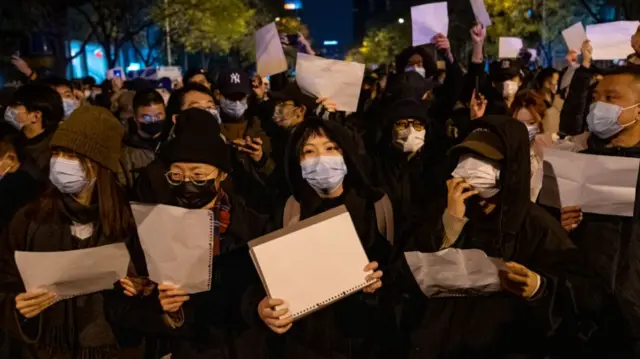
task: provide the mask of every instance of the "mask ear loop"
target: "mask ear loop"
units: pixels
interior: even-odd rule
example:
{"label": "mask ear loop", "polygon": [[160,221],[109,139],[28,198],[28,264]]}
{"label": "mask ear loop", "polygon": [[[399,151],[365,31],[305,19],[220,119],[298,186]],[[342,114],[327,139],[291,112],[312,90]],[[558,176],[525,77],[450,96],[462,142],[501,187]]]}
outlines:
{"label": "mask ear loop", "polygon": [[[623,129],[633,125],[634,124],[639,121],[640,113],[637,113],[636,116],[635,120],[627,124],[623,125],[621,125]],[[626,110],[635,108],[639,106],[640,106],[640,103],[628,107],[627,108],[623,108],[622,112]]]}

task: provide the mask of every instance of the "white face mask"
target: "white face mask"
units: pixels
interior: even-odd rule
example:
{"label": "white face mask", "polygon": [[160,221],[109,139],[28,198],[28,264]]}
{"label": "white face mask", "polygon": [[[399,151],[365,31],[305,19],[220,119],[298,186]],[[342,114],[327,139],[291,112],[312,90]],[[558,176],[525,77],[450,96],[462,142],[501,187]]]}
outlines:
{"label": "white face mask", "polygon": [[406,72],[413,71],[419,73],[424,79],[426,76],[426,72],[425,68],[417,66],[418,65],[414,65],[410,66],[407,66],[405,70]]}
{"label": "white face mask", "polygon": [[515,96],[518,91],[519,87],[518,83],[512,80],[508,80],[503,83],[503,98],[507,98]]}
{"label": "white face mask", "polygon": [[499,165],[477,157],[472,155],[465,155],[460,158],[458,165],[452,173],[453,178],[464,178],[467,183],[472,186],[473,189],[477,191],[479,196],[483,198],[490,198],[499,193],[500,189],[498,185],[500,176],[500,170]]}
{"label": "white face mask", "polygon": [[413,128],[413,126],[411,126],[405,130],[399,131],[394,131],[394,143],[406,153],[414,153],[418,151],[423,147],[425,142],[426,130],[418,131]]}

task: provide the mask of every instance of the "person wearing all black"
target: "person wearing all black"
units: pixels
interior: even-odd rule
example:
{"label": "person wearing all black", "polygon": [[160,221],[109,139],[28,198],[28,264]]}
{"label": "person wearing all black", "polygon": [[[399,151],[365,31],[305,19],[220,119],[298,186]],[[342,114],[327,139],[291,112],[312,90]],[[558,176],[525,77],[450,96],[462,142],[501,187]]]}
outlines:
{"label": "person wearing all black", "polygon": [[242,199],[224,189],[232,168],[231,149],[220,136],[220,127],[213,115],[203,109],[193,108],[182,112],[175,128],[175,137],[167,146],[164,154],[167,165],[157,177],[152,178],[150,191],[141,200],[146,203],[157,203],[192,209],[207,209],[213,211],[216,222],[216,235],[214,239],[213,277],[210,291],[193,295],[178,308],[164,311],[159,309],[156,297],[148,309],[142,309],[130,323],[131,327],[147,334],[147,353],[154,353],[158,358],[171,352],[174,359],[219,358],[259,359],[267,357],[266,330],[258,320],[255,308],[247,303],[256,303],[260,298],[252,298],[253,288],[261,285],[248,252],[247,242],[268,232],[269,219],[247,208]]}
{"label": "person wearing all black", "polygon": [[46,181],[51,153],[49,145],[53,133],[64,116],[62,100],[58,93],[46,86],[40,85],[26,85],[19,88],[14,94],[11,101],[4,114],[5,121],[21,132],[10,139],[21,162],[32,163],[40,172],[38,180]]}
{"label": "person wearing all black", "polygon": [[[393,276],[408,298],[403,309],[401,327],[406,336],[411,358],[542,358],[554,354],[562,358],[573,355],[565,349],[575,350],[578,336],[585,334],[578,329],[588,328],[588,315],[594,308],[590,300],[599,287],[593,284],[583,258],[556,220],[529,199],[529,143],[526,126],[506,116],[489,116],[474,121],[472,133],[450,153],[455,178],[447,182],[449,188],[448,205],[440,207],[440,216],[404,228],[399,232],[408,238],[394,262],[399,266]],[[438,297],[426,297],[420,286],[426,273],[420,269],[425,259],[424,253],[436,252],[446,248],[480,249],[489,256],[504,260],[510,273],[502,272],[500,278],[503,291]]]}
{"label": "person wearing all black", "polygon": [[[580,357],[591,358],[637,358],[640,354],[640,193],[636,190],[634,211],[632,217],[586,213],[582,213],[580,207],[563,208],[562,219],[564,227],[571,232],[571,236],[578,247],[584,252],[589,264],[596,272],[598,281],[605,289],[604,295],[598,297],[599,311],[596,319],[597,329],[584,349],[585,353]],[[631,66],[614,69],[606,74],[594,90],[594,99],[587,117],[588,126],[591,133],[588,143],[588,149],[583,153],[605,156],[640,158],[640,68]]]}
{"label": "person wearing all black", "polygon": [[428,207],[424,203],[430,203],[444,192],[446,177],[443,164],[435,160],[442,156],[436,152],[429,146],[433,135],[431,128],[431,120],[427,117],[425,108],[415,100],[408,98],[396,102],[390,109],[384,130],[384,136],[377,147],[376,152],[372,153],[373,170],[372,175],[372,182],[388,194],[396,211],[396,222],[400,226],[402,221],[408,217],[422,215]]}
{"label": "person wearing all black", "polygon": [[130,128],[124,139],[124,145],[120,160],[123,172],[119,174],[121,183],[128,189],[131,199],[135,201],[134,191],[133,191],[138,175],[140,169],[145,167],[155,159],[155,151],[159,144],[162,130],[167,117],[164,101],[161,95],[154,89],[145,89],[147,90],[138,91],[134,97],[133,102],[134,117],[129,120],[128,124]]}
{"label": "person wearing all black", "polygon": [[[284,210],[277,212],[274,221],[276,228],[284,227],[342,205],[346,205],[369,260],[378,262],[382,269],[388,264],[394,234],[381,233],[377,221],[393,218],[391,205],[384,193],[372,187],[360,164],[350,134],[337,123],[310,116],[294,129],[287,150],[287,178],[293,194],[288,200]],[[358,293],[295,322],[286,333],[272,339],[272,358],[292,359],[305,358],[309,359],[344,358],[390,358],[395,356],[395,325],[392,307],[384,287],[374,294]],[[265,310],[273,303],[266,298],[258,305],[262,319],[269,323]],[[384,213],[374,210],[375,202],[386,201]],[[274,332],[283,333],[288,329],[284,323],[282,327],[269,326]]]}

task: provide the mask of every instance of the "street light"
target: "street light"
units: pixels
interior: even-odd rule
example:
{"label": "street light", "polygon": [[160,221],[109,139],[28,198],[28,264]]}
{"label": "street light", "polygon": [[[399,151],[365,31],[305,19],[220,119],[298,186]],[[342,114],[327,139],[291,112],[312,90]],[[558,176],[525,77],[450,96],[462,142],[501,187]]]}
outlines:
{"label": "street light", "polygon": [[406,21],[402,18],[399,18],[398,21],[399,24],[402,24]]}
{"label": "street light", "polygon": [[277,22],[278,22],[282,19],[280,17],[276,17],[275,20]]}

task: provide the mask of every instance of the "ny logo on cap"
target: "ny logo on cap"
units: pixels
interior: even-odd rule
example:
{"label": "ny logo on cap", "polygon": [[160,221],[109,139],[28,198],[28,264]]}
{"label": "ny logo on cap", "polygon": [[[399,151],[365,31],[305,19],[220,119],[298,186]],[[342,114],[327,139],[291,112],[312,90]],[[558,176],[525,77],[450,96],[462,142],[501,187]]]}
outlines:
{"label": "ny logo on cap", "polygon": [[239,84],[241,83],[240,78],[240,74],[238,73],[234,73],[230,75],[230,82],[232,83]]}
{"label": "ny logo on cap", "polygon": [[511,66],[511,64],[509,60],[503,60],[502,63],[502,67],[503,69],[510,68]]}

